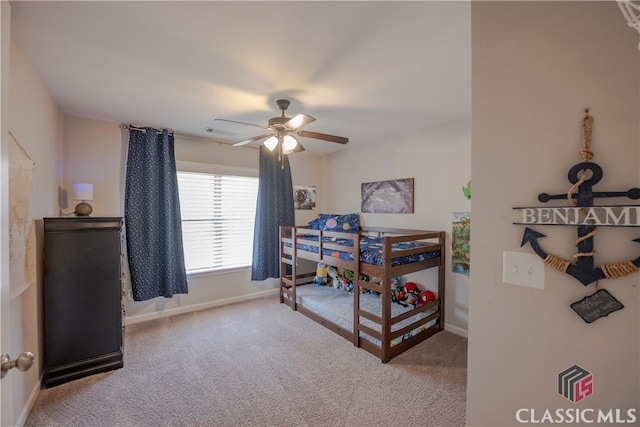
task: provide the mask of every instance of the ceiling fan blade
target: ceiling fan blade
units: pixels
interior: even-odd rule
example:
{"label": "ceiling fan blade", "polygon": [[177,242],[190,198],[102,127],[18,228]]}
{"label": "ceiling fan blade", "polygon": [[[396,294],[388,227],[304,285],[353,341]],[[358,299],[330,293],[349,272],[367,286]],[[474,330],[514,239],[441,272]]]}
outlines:
{"label": "ceiling fan blade", "polygon": [[316,120],[314,117],[304,114],[300,113],[285,123],[284,125],[286,128],[296,130],[306,125],[315,121]]}
{"label": "ceiling fan blade", "polygon": [[260,125],[253,124],[249,123],[231,120],[225,119],[214,119],[214,121],[220,121],[238,124],[251,126],[256,127],[263,129],[268,129],[268,127]]}
{"label": "ceiling fan blade", "polygon": [[233,144],[233,146],[243,146],[252,142],[268,137],[272,135],[271,133],[267,133],[269,134],[264,134],[253,137]]}
{"label": "ceiling fan blade", "polygon": [[299,141],[298,143],[294,149],[293,152],[296,153],[305,151],[305,149]]}
{"label": "ceiling fan blade", "polygon": [[347,144],[349,140],[345,137],[331,135],[320,133],[308,131],[301,130],[296,133],[303,137],[324,140],[337,143],[343,144]]}

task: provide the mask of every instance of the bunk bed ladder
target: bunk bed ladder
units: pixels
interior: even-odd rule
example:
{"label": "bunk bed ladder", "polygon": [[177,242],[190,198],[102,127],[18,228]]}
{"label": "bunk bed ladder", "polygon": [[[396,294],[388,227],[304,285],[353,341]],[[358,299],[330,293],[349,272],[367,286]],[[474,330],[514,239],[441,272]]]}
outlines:
{"label": "bunk bed ladder", "polygon": [[383,270],[385,273],[382,279],[382,291],[381,295],[382,313],[382,336],[381,359],[383,363],[388,362],[391,358],[391,279],[386,272],[391,271],[391,262],[392,258],[391,253],[391,249],[392,245],[388,237],[383,237],[384,241],[382,255]]}
{"label": "bunk bed ladder", "polygon": [[[296,265],[295,261],[296,251],[296,247],[293,243],[295,235],[295,227],[287,226],[280,226],[280,233],[279,258],[280,259],[279,290],[279,301],[288,305],[294,310],[296,310],[296,291],[295,287],[296,279]],[[285,258],[285,245],[288,241],[291,242],[291,248],[292,254],[291,258]],[[287,275],[287,266],[290,266],[291,272],[291,276]]]}
{"label": "bunk bed ladder", "polygon": [[360,310],[360,301],[359,297],[360,293],[360,285],[359,262],[358,262],[360,255],[360,239],[358,234],[353,240],[353,255],[355,262],[354,261],[353,282],[353,305],[354,309],[353,316],[353,345],[360,348],[360,318],[359,314]]}

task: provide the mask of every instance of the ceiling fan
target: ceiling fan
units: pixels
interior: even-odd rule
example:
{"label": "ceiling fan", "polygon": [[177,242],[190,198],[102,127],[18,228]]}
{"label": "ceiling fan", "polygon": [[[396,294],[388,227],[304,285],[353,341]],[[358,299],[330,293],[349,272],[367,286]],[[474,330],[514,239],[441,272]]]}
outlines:
{"label": "ceiling fan", "polygon": [[248,126],[257,127],[263,130],[261,134],[233,144],[235,146],[242,146],[266,138],[264,145],[271,151],[277,148],[284,154],[305,151],[297,136],[322,140],[337,143],[344,144],[348,143],[348,138],[344,137],[309,131],[302,130],[301,128],[310,123],[314,122],[316,119],[309,115],[301,113],[292,118],[286,117],[285,112],[290,105],[290,101],[286,99],[279,99],[276,102],[281,112],[281,116],[269,119],[268,126],[264,126],[248,123],[224,119],[216,119],[214,120],[229,122]]}

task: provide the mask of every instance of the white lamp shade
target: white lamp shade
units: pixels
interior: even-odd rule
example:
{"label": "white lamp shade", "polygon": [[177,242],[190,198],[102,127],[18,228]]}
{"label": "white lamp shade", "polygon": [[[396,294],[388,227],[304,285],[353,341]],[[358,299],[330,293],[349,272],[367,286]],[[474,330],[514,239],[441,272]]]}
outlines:
{"label": "white lamp shade", "polygon": [[271,137],[264,141],[264,145],[271,151],[273,151],[277,145],[278,144],[278,140],[277,137],[273,136],[271,136]]}
{"label": "white lamp shade", "polygon": [[73,194],[74,200],[84,201],[85,200],[93,200],[93,185],[86,183],[78,183],[73,185]]}
{"label": "white lamp shade", "polygon": [[298,142],[293,136],[289,135],[285,135],[283,143],[283,153],[288,154],[289,154],[294,151],[298,144]]}

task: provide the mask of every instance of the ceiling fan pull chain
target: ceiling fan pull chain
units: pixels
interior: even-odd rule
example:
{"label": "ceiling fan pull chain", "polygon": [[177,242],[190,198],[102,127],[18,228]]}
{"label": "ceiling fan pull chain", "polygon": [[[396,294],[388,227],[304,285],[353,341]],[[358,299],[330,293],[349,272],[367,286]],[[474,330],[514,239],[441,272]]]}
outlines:
{"label": "ceiling fan pull chain", "polygon": [[282,140],[279,136],[278,141],[278,160],[281,164],[281,170],[284,170],[283,150],[282,145]]}

